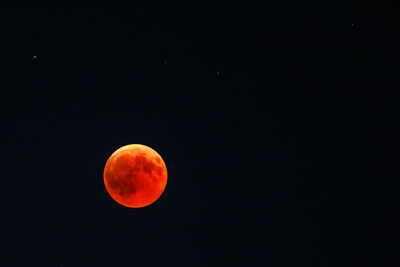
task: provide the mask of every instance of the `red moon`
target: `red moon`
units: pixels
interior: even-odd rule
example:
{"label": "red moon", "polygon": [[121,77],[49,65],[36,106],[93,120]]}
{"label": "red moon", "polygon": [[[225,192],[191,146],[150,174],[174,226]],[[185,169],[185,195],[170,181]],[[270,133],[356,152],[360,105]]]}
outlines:
{"label": "red moon", "polygon": [[124,206],[132,208],[139,208],[147,206],[156,201],[162,195],[167,183],[167,171],[165,163],[159,154],[151,148],[140,144],[130,144],[122,147],[115,151],[109,158],[106,163],[104,171],[104,182],[106,189],[112,198],[118,203]]}

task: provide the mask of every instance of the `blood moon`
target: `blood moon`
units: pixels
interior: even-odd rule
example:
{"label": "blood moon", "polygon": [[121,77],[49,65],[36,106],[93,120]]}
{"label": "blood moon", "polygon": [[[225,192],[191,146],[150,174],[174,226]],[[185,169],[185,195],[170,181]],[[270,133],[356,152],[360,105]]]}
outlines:
{"label": "blood moon", "polygon": [[159,154],[151,148],[140,144],[131,144],[122,147],[115,151],[109,158],[106,163],[104,171],[104,181],[106,189],[112,198],[121,205],[132,208],[139,208],[147,206],[156,201],[162,195],[167,183],[167,171],[165,163]]}

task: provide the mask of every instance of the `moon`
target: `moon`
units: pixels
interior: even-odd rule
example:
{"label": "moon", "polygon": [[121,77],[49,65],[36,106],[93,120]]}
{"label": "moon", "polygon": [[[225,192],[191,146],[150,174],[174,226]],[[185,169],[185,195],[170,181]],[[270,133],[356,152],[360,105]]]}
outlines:
{"label": "moon", "polygon": [[167,183],[167,168],[161,156],[156,151],[149,147],[141,144],[131,144],[122,147],[114,151],[107,161],[104,170],[104,181],[105,187],[110,196],[118,203],[129,208],[141,208],[149,205],[153,203],[162,195]]}

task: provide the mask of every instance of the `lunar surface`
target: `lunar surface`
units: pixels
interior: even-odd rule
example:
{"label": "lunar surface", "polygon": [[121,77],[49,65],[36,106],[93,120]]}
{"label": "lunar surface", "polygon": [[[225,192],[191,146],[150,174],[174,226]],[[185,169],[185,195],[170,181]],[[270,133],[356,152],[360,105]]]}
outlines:
{"label": "lunar surface", "polygon": [[124,206],[132,208],[139,208],[147,206],[155,202],[162,195],[167,183],[167,171],[166,166],[161,156],[153,149],[144,145],[138,144],[130,144],[122,147],[115,151],[109,158],[106,163],[104,171],[104,183],[107,191],[115,201]]}

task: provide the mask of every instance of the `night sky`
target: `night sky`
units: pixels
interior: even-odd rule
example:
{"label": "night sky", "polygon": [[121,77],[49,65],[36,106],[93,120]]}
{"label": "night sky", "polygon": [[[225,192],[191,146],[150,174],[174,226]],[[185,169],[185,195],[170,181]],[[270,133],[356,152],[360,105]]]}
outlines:
{"label": "night sky", "polygon": [[[199,5],[172,10],[127,8],[59,9],[2,9],[1,14],[2,35],[1,78],[1,107],[0,256],[0,266],[360,266],[399,266],[399,206],[398,153],[394,146],[398,121],[398,97],[400,66],[400,25],[394,9],[329,10],[264,7],[207,7]],[[162,196],[150,206],[139,209],[126,208],[115,202],[106,192],[103,181],[103,170],[108,157],[121,146],[136,143],[150,146],[162,156],[168,169],[168,183]]]}

